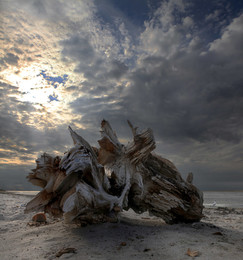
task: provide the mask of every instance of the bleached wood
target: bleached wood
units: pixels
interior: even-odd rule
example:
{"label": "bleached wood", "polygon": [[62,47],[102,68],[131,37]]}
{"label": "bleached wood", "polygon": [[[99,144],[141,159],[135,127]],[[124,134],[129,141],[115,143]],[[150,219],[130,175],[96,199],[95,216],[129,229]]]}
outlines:
{"label": "bleached wood", "polygon": [[43,188],[37,196],[27,204],[26,211],[37,210],[43,210],[56,217],[62,214],[67,222],[76,220],[82,223],[94,223],[106,221],[114,221],[121,210],[127,210],[131,208],[138,213],[147,211],[156,216],[163,218],[167,223],[188,222],[201,220],[203,205],[203,194],[192,183],[192,174],[184,181],[174,164],[166,159],[151,153],[156,148],[152,129],[147,129],[141,132],[128,121],[128,125],[132,129],[133,140],[125,146],[121,144],[108,121],[104,120],[101,123],[101,138],[99,142],[99,149],[94,148],[85,140],[69,127],[70,134],[75,145],[62,157],[53,157],[45,153],[40,158],[36,160],[37,166],[28,176],[30,182]]}

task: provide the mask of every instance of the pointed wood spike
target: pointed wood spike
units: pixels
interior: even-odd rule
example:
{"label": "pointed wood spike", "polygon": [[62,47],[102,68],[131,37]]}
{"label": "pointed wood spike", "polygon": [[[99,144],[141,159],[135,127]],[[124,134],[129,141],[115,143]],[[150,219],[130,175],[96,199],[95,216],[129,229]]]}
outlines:
{"label": "pointed wood spike", "polygon": [[77,133],[72,130],[71,126],[69,126],[68,129],[70,133],[73,140],[74,145],[78,143],[79,143],[80,138],[81,137],[77,135]]}
{"label": "pointed wood spike", "polygon": [[101,139],[99,140],[98,141],[99,144],[101,149],[100,150],[103,154],[104,156],[104,153],[108,152],[114,155],[116,154],[120,154],[122,150],[123,145],[120,143],[116,135],[116,134],[111,127],[108,121],[107,121],[103,119],[101,123]]}
{"label": "pointed wood spike", "polygon": [[132,163],[136,164],[140,162],[142,162],[142,160],[146,160],[146,159],[151,152],[156,148],[155,142],[152,130],[149,128],[138,134],[134,135],[134,140],[126,146],[126,154],[127,158],[129,158]]}
{"label": "pointed wood spike", "polygon": [[132,123],[128,120],[127,121],[127,122],[132,131],[133,136],[135,137],[137,135],[137,131],[138,127],[133,127]]}
{"label": "pointed wood spike", "polygon": [[102,139],[104,137],[108,137],[110,140],[117,148],[122,146],[122,145],[119,141],[115,132],[110,125],[110,123],[104,119],[103,119],[101,123],[101,135]]}
{"label": "pointed wood spike", "polygon": [[189,173],[188,173],[186,181],[191,184],[192,184],[193,180],[193,173],[191,172]]}
{"label": "pointed wood spike", "polygon": [[78,144],[82,145],[91,152],[92,155],[94,159],[97,159],[97,156],[93,149],[85,139],[80,136],[74,131],[73,131],[71,127],[69,126],[68,128],[69,130],[74,143],[74,145]]}

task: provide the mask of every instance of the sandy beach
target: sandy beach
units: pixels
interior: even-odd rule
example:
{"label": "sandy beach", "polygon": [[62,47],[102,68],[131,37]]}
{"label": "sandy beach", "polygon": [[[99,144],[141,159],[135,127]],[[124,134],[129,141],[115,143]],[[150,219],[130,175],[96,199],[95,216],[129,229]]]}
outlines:
{"label": "sandy beach", "polygon": [[[120,223],[107,223],[83,227],[73,224],[65,224],[62,219],[54,220],[47,217],[47,224],[43,224],[39,226],[32,226],[28,225],[34,213],[28,214],[23,213],[25,204],[31,199],[31,195],[0,193],[1,200],[0,207],[0,260],[21,259],[21,260],[34,259],[102,259],[106,260],[121,259],[176,259],[180,260],[194,258],[186,254],[189,247],[193,251],[198,251],[197,259],[230,259],[239,260],[243,259],[243,208],[211,207],[206,207],[204,211],[205,216],[200,223],[168,225],[158,218],[152,217],[147,214],[137,215],[131,211],[122,213],[120,219]],[[64,248],[75,248],[74,252],[66,253],[57,258],[57,253]]]}

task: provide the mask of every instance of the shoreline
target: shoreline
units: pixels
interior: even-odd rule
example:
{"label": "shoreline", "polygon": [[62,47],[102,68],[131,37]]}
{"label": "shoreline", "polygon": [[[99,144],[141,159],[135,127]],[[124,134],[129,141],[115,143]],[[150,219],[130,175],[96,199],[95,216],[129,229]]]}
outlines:
{"label": "shoreline", "polygon": [[[243,202],[239,203],[233,203],[231,206],[230,203],[225,203],[223,198],[213,198],[209,197],[210,194],[226,193],[235,195],[235,194],[243,192],[243,191],[221,191],[223,192],[215,191],[203,191],[204,197],[204,201],[203,206],[206,208],[213,208],[211,209],[220,208],[230,208],[243,209]],[[6,190],[0,190],[0,194],[8,194],[12,195],[25,196],[32,197],[36,195],[39,191],[26,191]],[[242,195],[242,202],[243,200],[243,193]],[[227,200],[230,198],[224,198]],[[219,199],[220,202],[217,201],[217,199]]]}

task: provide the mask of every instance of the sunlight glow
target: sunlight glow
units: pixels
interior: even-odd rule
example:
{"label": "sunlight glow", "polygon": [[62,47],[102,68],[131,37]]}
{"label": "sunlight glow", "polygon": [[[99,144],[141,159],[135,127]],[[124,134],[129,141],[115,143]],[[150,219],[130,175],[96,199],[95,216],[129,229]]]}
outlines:
{"label": "sunlight glow", "polygon": [[[32,126],[38,129],[54,128],[60,125],[66,125],[70,124],[70,119],[77,121],[81,121],[82,115],[73,114],[68,105],[74,98],[74,93],[66,90],[66,85],[67,75],[63,81],[62,78],[65,73],[61,72],[57,75],[52,70],[49,66],[38,66],[38,64],[33,64],[30,66],[22,67],[18,69],[15,67],[11,67],[0,73],[6,83],[18,88],[12,90],[7,96],[16,98],[20,103],[27,104],[26,110],[21,111],[15,110],[15,114],[18,121],[27,125]],[[82,96],[82,92],[75,93],[75,98]],[[80,129],[85,127],[80,124]],[[28,108],[28,102],[29,104],[29,111]]]}
{"label": "sunlight glow", "polygon": [[57,101],[55,100],[51,102],[49,96],[54,96],[59,98],[60,94],[58,89],[54,89],[54,86],[50,84],[40,74],[40,68],[36,66],[29,66],[31,67],[26,67],[15,73],[13,71],[9,72],[5,71],[5,79],[11,84],[18,87],[19,94],[14,96],[19,100],[23,102],[29,102],[34,104],[38,104],[45,105],[45,107],[54,108],[58,106]]}

